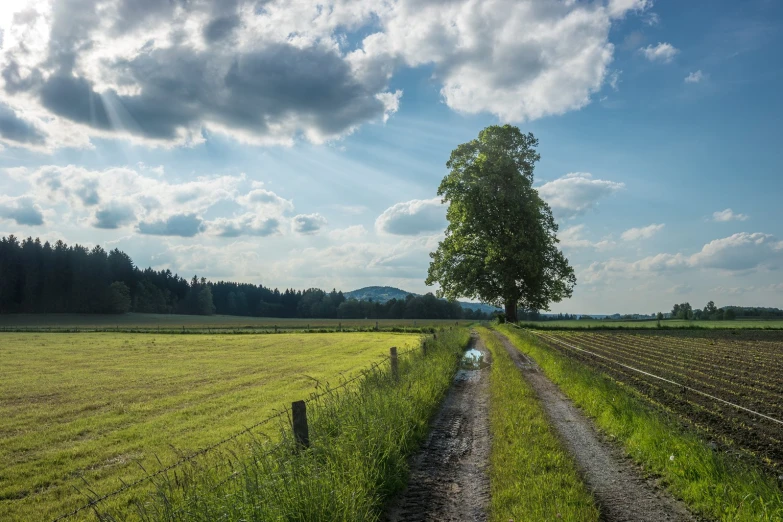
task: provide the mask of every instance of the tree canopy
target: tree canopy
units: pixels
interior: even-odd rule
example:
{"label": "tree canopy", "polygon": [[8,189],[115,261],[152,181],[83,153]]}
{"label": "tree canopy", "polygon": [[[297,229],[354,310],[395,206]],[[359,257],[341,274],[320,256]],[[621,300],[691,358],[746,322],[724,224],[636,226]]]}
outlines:
{"label": "tree canopy", "polygon": [[518,308],[529,310],[549,310],[549,304],[571,296],[576,280],[573,269],[557,246],[557,226],[550,208],[533,187],[534,164],[541,158],[536,151],[538,142],[532,133],[524,134],[515,126],[505,125],[485,127],[477,138],[454,149],[446,165],[450,170],[439,186],[438,193],[449,206],[447,212],[448,225],[444,239],[433,254],[426,281],[428,285],[439,283],[438,295],[451,299],[466,297],[505,307],[508,321],[516,321]]}

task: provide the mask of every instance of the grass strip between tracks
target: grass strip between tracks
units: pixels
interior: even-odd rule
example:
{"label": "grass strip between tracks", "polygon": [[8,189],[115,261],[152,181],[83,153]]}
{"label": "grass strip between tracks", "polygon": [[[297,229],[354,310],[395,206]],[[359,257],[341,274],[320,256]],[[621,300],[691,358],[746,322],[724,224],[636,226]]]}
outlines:
{"label": "grass strip between tracks", "polygon": [[480,334],[492,356],[490,384],[490,423],[492,438],[490,465],[491,505],[490,520],[498,522],[513,520],[569,520],[585,522],[598,520],[599,514],[587,489],[579,476],[575,463],[553,432],[533,389],[526,381],[496,337],[487,328],[478,328]]}
{"label": "grass strip between tracks", "polygon": [[260,440],[253,446],[224,454],[219,458],[169,475],[156,482],[157,492],[154,497],[137,506],[137,513],[103,514],[106,520],[137,519],[163,521],[187,520],[192,521],[372,521],[380,518],[387,501],[406,484],[409,459],[427,435],[429,423],[450,386],[459,360],[468,344],[469,334],[466,328],[438,331],[437,339],[427,338],[427,355],[419,349],[399,358],[399,378],[395,381],[387,364],[370,373],[349,388],[324,393],[307,403],[310,448],[297,450],[288,426],[281,424],[282,441],[273,445]]}
{"label": "grass strip between tracks", "polygon": [[514,345],[537,362],[547,377],[557,384],[582,410],[592,417],[600,429],[622,443],[627,453],[648,472],[661,477],[663,484],[675,495],[680,498],[695,512],[710,519],[729,521],[783,521],[783,491],[773,478],[745,462],[727,454],[712,450],[696,433],[683,429],[677,421],[650,407],[628,387],[620,384],[604,374],[556,352],[525,331],[504,325],[497,329],[507,335]]}

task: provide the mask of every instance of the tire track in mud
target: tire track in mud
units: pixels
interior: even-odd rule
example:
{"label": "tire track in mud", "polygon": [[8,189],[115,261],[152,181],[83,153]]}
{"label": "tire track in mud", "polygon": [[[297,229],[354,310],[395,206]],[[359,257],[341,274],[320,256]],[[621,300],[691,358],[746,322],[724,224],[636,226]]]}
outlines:
{"label": "tire track in mud", "polygon": [[634,465],[627,460],[622,450],[614,444],[603,441],[590,420],[565,396],[561,390],[542,373],[534,361],[521,352],[501,332],[494,332],[523,375],[534,389],[552,425],[557,431],[566,448],[571,452],[586,484],[594,496],[601,512],[601,520],[608,522],[632,521],[637,522],[686,522],[699,520],[690,513],[683,503],[659,488],[654,480],[645,478]]}
{"label": "tire track in mud", "polygon": [[[431,432],[419,452],[411,461],[411,470],[408,486],[391,505],[386,517],[389,522],[447,521],[452,522],[487,521],[487,508],[489,501],[489,481],[487,473],[490,449],[490,438],[488,412],[489,367],[475,370],[460,369],[440,409],[431,423]],[[474,333],[469,347],[481,352],[485,361],[489,361],[490,355],[478,336]]]}

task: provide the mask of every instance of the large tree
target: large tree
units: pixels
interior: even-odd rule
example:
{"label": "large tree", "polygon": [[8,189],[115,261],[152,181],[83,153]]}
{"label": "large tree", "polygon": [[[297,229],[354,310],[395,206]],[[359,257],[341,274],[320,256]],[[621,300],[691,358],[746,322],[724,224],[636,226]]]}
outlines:
{"label": "large tree", "polygon": [[533,187],[533,169],[540,157],[536,150],[538,142],[532,134],[523,134],[516,126],[489,126],[479,133],[478,138],[458,146],[452,153],[446,165],[450,170],[439,186],[438,193],[448,205],[445,238],[432,254],[426,284],[440,284],[439,296],[454,299],[461,297],[476,299],[505,308],[507,320],[516,322],[518,308],[529,310],[549,310],[549,304],[571,296],[576,280],[573,270],[558,247],[557,226],[550,208]]}

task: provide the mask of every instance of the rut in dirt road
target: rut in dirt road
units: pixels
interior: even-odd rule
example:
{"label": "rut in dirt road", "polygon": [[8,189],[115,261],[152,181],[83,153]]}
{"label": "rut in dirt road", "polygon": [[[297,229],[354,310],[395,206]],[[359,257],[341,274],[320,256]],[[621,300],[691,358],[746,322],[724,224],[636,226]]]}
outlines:
{"label": "rut in dirt road", "polygon": [[533,361],[523,354],[501,333],[494,332],[526,379],[533,387],[551,423],[574,458],[586,484],[594,496],[601,512],[601,519],[608,522],[631,521],[637,522],[690,521],[697,520],[682,503],[657,487],[654,481],[644,478],[636,467],[626,460],[621,449],[602,440],[592,422],[544,375]]}
{"label": "rut in dirt road", "polygon": [[[456,375],[452,386],[431,425],[431,432],[419,453],[413,458],[408,486],[393,503],[385,518],[391,522],[443,521],[486,521],[489,498],[489,482],[487,471],[490,448],[488,405],[489,368],[471,370],[461,369]],[[471,348],[482,353],[484,361],[489,361],[489,353],[475,333],[471,340]]]}

